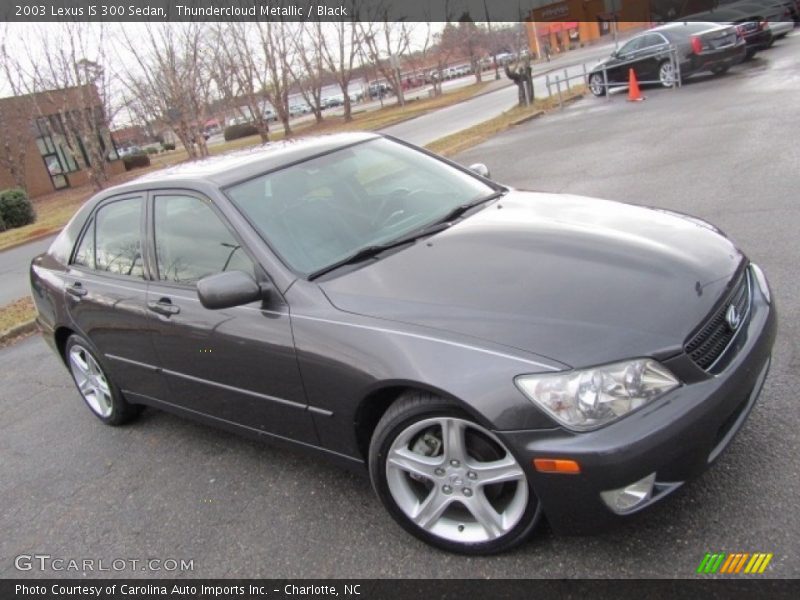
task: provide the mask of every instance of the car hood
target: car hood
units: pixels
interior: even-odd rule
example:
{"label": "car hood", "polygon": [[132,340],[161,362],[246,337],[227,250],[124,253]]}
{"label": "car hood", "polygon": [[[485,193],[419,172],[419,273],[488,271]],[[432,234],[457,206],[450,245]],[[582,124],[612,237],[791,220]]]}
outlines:
{"label": "car hood", "polygon": [[744,257],[720,231],[701,220],[675,213],[603,200],[567,195],[512,191],[502,198],[429,239],[319,285],[335,307],[343,311],[469,336],[534,353],[576,367],[641,356],[664,357],[678,353],[687,337],[714,307]]}

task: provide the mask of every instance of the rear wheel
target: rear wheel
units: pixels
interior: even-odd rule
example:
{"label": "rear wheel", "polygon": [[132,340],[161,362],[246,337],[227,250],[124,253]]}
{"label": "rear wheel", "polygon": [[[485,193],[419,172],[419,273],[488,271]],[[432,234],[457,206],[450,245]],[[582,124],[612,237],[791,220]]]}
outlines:
{"label": "rear wheel", "polygon": [[377,426],[370,447],[370,474],[375,489],[388,511],[403,528],[429,544],[451,551],[468,554],[488,554],[507,550],[525,539],[540,519],[540,503],[529,486],[524,471],[514,456],[495,435],[456,408],[454,404],[427,393],[413,393],[400,400],[389,409]]}
{"label": "rear wheel", "polygon": [[114,384],[101,367],[89,342],[77,334],[73,334],[67,340],[65,351],[68,366],[76,386],[83,399],[92,412],[102,421],[109,425],[120,425],[132,420],[141,410],[141,406],[128,403],[123,397],[118,387]]}
{"label": "rear wheel", "polygon": [[662,62],[659,66],[658,73],[660,82],[663,87],[670,88],[676,84],[677,80],[677,74],[673,63],[667,60]]}
{"label": "rear wheel", "polygon": [[589,87],[592,94],[598,97],[604,96],[607,92],[603,79],[602,74],[598,73],[594,73],[589,78]]}

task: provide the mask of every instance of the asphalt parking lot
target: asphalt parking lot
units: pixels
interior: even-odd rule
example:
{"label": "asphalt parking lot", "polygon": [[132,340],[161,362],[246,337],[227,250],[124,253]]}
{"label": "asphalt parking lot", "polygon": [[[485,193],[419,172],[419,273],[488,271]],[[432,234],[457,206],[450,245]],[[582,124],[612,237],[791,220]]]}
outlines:
{"label": "asphalt parking lot", "polygon": [[[67,373],[41,339],[35,336],[0,351],[0,577],[83,576],[80,572],[18,572],[13,557],[33,553],[76,559],[192,559],[194,570],[170,575],[205,577],[691,577],[706,552],[774,552],[766,577],[800,577],[800,524],[796,505],[800,492],[800,417],[796,390],[800,380],[800,283],[796,274],[800,260],[798,191],[800,187],[800,31],[796,33],[722,78],[697,78],[679,90],[645,89],[648,100],[639,104],[590,98],[500,135],[457,158],[463,163],[486,162],[497,180],[522,188],[582,194],[674,209],[701,216],[720,226],[768,273],[781,320],[771,374],[749,421],[714,468],[627,526],[596,537],[559,537],[542,526],[527,544],[505,556],[467,558],[435,551],[403,532],[386,514],[364,479],[293,451],[262,445],[150,409],[132,426],[116,429],[103,426],[84,406]],[[158,576],[166,573],[124,571],[86,574],[90,576]]]}

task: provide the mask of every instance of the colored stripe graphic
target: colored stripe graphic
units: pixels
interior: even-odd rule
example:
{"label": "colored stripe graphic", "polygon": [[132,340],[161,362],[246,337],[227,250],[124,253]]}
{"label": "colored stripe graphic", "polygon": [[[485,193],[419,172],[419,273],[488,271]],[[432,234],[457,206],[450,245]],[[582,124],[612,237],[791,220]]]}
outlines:
{"label": "colored stripe graphic", "polygon": [[706,553],[698,567],[696,572],[699,574],[740,574],[744,568],[743,574],[763,574],[775,554],[771,553],[734,553],[730,554],[722,553]]}

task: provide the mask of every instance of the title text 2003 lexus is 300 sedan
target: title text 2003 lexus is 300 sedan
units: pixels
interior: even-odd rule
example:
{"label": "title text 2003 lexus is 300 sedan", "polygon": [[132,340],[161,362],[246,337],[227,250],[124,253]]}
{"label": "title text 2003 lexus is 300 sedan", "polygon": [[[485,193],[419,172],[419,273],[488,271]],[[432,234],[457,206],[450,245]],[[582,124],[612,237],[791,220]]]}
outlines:
{"label": "title text 2003 lexus is 300 sedan", "polygon": [[764,384],[777,326],[766,277],[719,231],[704,221],[680,214],[576,196],[516,191],[412,146],[373,134],[347,134],[273,145],[177,167],[101,192],[85,205],[31,269],[32,290],[44,335],[69,369],[86,404],[106,424],[121,425],[146,404],[265,439],[286,442],[368,471],[378,496],[402,527],[431,544],[462,553],[503,551],[526,538],[544,514],[556,531],[588,531],[623,519],[660,500],[711,464],[741,427]]}

